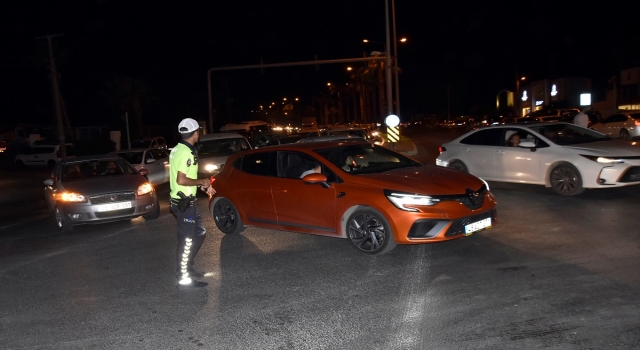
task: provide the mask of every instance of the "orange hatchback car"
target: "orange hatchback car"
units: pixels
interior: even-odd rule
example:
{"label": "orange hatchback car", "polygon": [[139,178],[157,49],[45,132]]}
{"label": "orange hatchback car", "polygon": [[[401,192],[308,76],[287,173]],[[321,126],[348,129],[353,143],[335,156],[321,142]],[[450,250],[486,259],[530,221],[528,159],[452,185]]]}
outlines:
{"label": "orange hatchback car", "polygon": [[417,244],[437,242],[459,238],[487,229],[496,223],[496,201],[485,181],[472,175],[450,169],[426,165],[383,147],[360,141],[297,143],[246,151],[230,156],[222,169],[212,180],[217,193],[210,202],[210,210],[218,228],[227,235],[242,232],[246,225],[344,238],[359,252],[373,255],[388,252],[398,244]]}

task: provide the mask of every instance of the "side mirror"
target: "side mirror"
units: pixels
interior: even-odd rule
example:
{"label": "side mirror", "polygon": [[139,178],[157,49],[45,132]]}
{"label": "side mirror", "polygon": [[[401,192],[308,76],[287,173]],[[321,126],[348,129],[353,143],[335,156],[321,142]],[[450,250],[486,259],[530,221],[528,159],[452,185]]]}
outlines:
{"label": "side mirror", "polygon": [[147,169],[141,169],[138,171],[140,175],[147,176],[149,174],[149,170]]}
{"label": "side mirror", "polygon": [[47,179],[42,183],[46,186],[53,186],[54,182],[53,179],[49,178],[50,179]]}
{"label": "side mirror", "polygon": [[530,141],[521,141],[518,146],[520,147],[527,148],[535,148],[536,146],[534,142]]}
{"label": "side mirror", "polygon": [[319,184],[323,187],[325,188],[329,188],[330,186],[327,181],[327,179],[326,175],[319,173],[312,173],[303,177],[302,180],[307,184]]}
{"label": "side mirror", "polygon": [[145,161],[147,164],[152,163],[156,161],[156,159],[152,158],[150,158]]}

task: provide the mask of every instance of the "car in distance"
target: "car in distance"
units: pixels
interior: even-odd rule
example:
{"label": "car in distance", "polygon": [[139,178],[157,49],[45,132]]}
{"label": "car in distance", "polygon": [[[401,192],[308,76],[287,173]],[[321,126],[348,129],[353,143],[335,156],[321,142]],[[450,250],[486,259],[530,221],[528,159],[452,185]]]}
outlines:
{"label": "car in distance", "polygon": [[156,219],[159,215],[159,202],[154,188],[146,179],[147,170],[136,171],[130,164],[118,156],[114,155],[101,155],[99,156],[86,156],[66,159],[58,163],[53,170],[49,178],[44,181],[45,189],[45,197],[49,210],[54,216],[57,227],[63,231],[71,231],[75,225],[98,223],[130,219],[142,216],[147,220]]}
{"label": "car in distance", "polygon": [[469,174],[423,164],[396,152],[364,141],[298,143],[262,148],[232,155],[222,169],[212,180],[216,193],[210,203],[210,211],[218,228],[225,234],[240,233],[246,225],[344,238],[359,252],[372,255],[388,252],[398,245],[432,243],[460,238],[488,228],[496,223],[496,202],[485,181]]}
{"label": "car in distance", "polygon": [[169,150],[165,139],[160,136],[156,137],[150,137],[137,140],[133,140],[131,147],[134,148],[155,148],[162,149],[166,151]]}
{"label": "car in distance", "polygon": [[150,148],[148,149],[135,149],[123,150],[112,152],[109,154],[117,155],[124,159],[138,171],[146,168],[148,171],[147,177],[150,183],[155,186],[161,184],[168,183],[170,174],[169,154],[164,149],[156,148]]}
{"label": "car in distance", "polygon": [[[537,184],[550,187],[559,194],[567,196],[581,194],[585,189],[621,187],[640,184],[640,146],[629,141],[615,140],[599,132],[568,123],[560,122],[546,123],[517,124],[493,126],[469,132],[440,147],[440,154],[436,160],[436,165],[452,168],[475,175],[489,181]],[[514,132],[520,137],[520,144],[514,147],[507,144],[507,140]]]}
{"label": "car in distance", "polygon": [[614,138],[618,137],[624,140],[628,140],[632,138],[640,136],[640,112],[634,112],[632,113],[617,113],[610,116],[601,122],[591,125],[590,128]]}
{"label": "car in distance", "polygon": [[214,133],[201,135],[197,145],[198,149],[198,173],[199,177],[208,177],[213,175],[218,172],[225,163],[228,157],[233,154],[241,151],[253,149],[247,139],[239,133],[221,132],[219,133]]}
{"label": "car in distance", "polygon": [[[39,145],[33,145],[23,153],[17,154],[14,159],[14,162],[17,167],[30,166],[43,166],[54,167],[61,158],[60,145],[56,144],[48,145],[43,144]],[[67,157],[75,157],[75,149],[73,144],[67,142],[65,149]]]}

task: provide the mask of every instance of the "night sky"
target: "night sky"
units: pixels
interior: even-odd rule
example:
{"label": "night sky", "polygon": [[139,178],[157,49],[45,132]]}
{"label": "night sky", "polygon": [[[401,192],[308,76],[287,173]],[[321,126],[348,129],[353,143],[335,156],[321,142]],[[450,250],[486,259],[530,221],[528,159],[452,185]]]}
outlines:
{"label": "night sky", "polygon": [[[203,120],[208,118],[206,70],[215,67],[276,63],[331,59],[362,57],[365,52],[384,51],[378,43],[362,44],[362,38],[385,42],[384,0],[264,1],[218,1],[150,2],[89,0],[85,1],[45,2],[17,1],[3,5],[0,25],[3,47],[0,56],[2,119],[26,122],[51,121],[52,109],[46,42],[34,38],[50,34],[65,34],[53,39],[56,62],[61,75],[61,90],[73,125],[105,124],[118,112],[104,102],[105,86],[117,76],[126,76],[143,82],[154,98],[143,107],[145,122],[152,124],[175,122],[187,116]],[[451,112],[455,115],[491,109],[495,104],[495,94],[502,89],[514,89],[516,74],[528,76],[528,80],[580,76],[592,79],[595,98],[607,87],[607,80],[621,70],[640,65],[638,21],[621,3],[607,2],[599,8],[586,7],[584,2],[559,7],[558,2],[513,2],[500,5],[483,2],[444,2],[396,0],[397,37],[407,37],[409,41],[398,47],[402,117],[405,121],[413,114],[447,113],[447,85],[450,89]],[[324,89],[327,81],[346,80],[345,65],[323,65],[317,72],[314,66],[268,69],[221,72],[213,74],[214,108],[226,104],[243,115],[258,105],[295,96],[307,99]]]}

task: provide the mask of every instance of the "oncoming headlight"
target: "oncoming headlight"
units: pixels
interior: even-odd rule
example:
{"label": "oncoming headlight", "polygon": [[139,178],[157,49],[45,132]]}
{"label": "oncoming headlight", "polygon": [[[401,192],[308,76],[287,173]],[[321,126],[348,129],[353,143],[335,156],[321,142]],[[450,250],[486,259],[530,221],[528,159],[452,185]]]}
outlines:
{"label": "oncoming headlight", "polygon": [[153,188],[149,183],[146,182],[141,185],[138,188],[136,192],[137,195],[139,196],[144,195],[148,193],[153,192],[154,189]]}
{"label": "oncoming headlight", "polygon": [[66,202],[87,202],[86,197],[80,194],[71,192],[63,192],[56,195],[56,199]]}
{"label": "oncoming headlight", "polygon": [[409,193],[388,190],[384,190],[385,195],[397,208],[402,210],[415,212],[419,210],[414,207],[421,206],[431,206],[437,204],[440,200],[429,196]]}
{"label": "oncoming headlight", "polygon": [[218,170],[218,166],[217,166],[213,164],[206,164],[205,167],[205,171],[210,172],[212,172]]}

